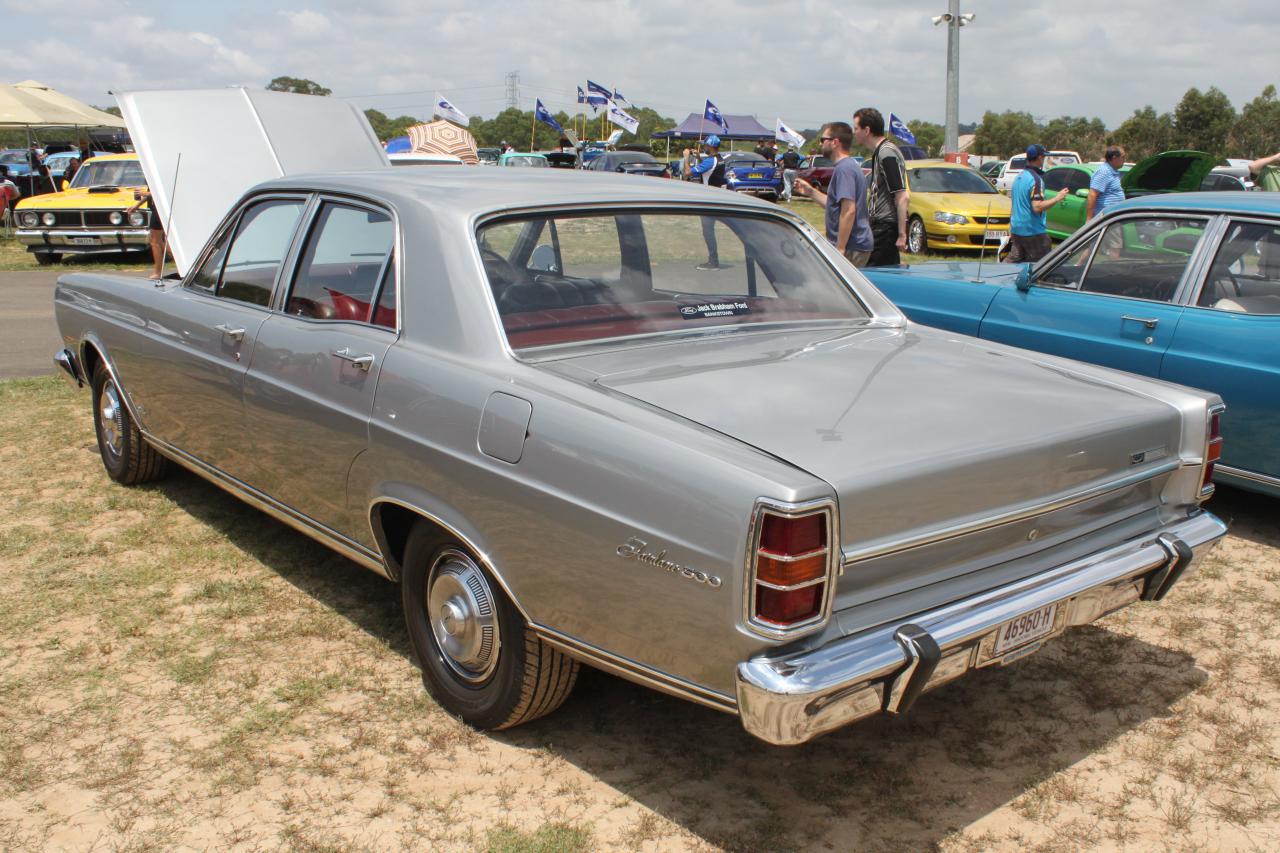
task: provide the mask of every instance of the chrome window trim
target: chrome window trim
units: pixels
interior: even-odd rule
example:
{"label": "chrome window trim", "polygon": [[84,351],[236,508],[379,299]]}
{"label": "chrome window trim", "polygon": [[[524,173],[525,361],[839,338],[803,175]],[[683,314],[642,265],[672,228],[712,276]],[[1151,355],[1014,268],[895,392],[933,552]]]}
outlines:
{"label": "chrome window trim", "polygon": [[1175,458],[1148,469],[1136,472],[1121,479],[1078,491],[1056,499],[1032,506],[968,523],[955,525],[924,535],[884,545],[842,551],[842,564],[845,568],[862,561],[939,543],[951,539],[1030,519],[1043,514],[1060,510],[1137,484],[1188,466],[1201,466],[1204,459],[1184,460]]}
{"label": "chrome window trim", "polygon": [[1207,277],[1219,252],[1227,240],[1230,227],[1236,223],[1246,223],[1266,226],[1280,231],[1280,221],[1257,215],[1249,215],[1221,214],[1221,230],[1217,237],[1213,251],[1208,253],[1196,285],[1192,287],[1187,295],[1186,307],[1204,311],[1211,311],[1238,316],[1266,316],[1271,317],[1280,316],[1276,314],[1246,314],[1199,305],[1198,301],[1208,281]]}
{"label": "chrome window trim", "polygon": [[[789,640],[812,633],[824,627],[831,617],[836,581],[841,571],[840,549],[833,544],[841,539],[837,502],[832,498],[822,498],[798,503],[781,501],[767,497],[758,497],[754,503],[748,531],[744,569],[743,622],[752,633],[774,640]],[[765,513],[791,518],[814,514],[822,511],[827,517],[826,573],[823,577],[788,588],[801,588],[825,582],[822,601],[818,613],[806,620],[783,627],[755,618],[757,582],[756,575],[756,556],[759,549]]]}
{"label": "chrome window trim", "polygon": [[[306,224],[296,234],[288,256],[289,272],[286,286],[273,293],[271,311],[303,322],[327,324],[350,323],[391,333],[398,338],[402,330],[403,307],[400,271],[403,266],[403,236],[397,211],[390,205],[360,196],[325,191],[312,194],[309,204],[302,218]],[[386,214],[390,219],[394,230],[390,257],[384,258],[370,313],[376,312],[377,302],[385,285],[387,262],[391,263],[393,274],[391,284],[396,290],[396,324],[394,328],[367,321],[351,320],[331,320],[303,317],[285,312],[289,294],[295,285],[301,257],[319,220],[320,211],[326,201]]]}
{"label": "chrome window trim", "polygon": [[[472,260],[479,278],[487,291],[485,295],[492,325],[498,336],[503,354],[515,362],[532,363],[530,359],[517,353],[510,345],[480,254],[478,229],[498,220],[529,218],[534,216],[573,213],[598,214],[613,211],[634,214],[645,211],[683,213],[698,213],[717,212],[779,220],[796,228],[809,243],[837,280],[845,284],[852,298],[867,315],[862,318],[851,318],[841,322],[880,323],[897,328],[905,327],[906,319],[876,313],[864,300],[855,282],[837,268],[824,250],[825,241],[809,223],[798,215],[784,210],[759,210],[749,206],[737,207],[719,202],[667,202],[654,200],[642,202],[596,202],[535,205],[488,211],[472,215],[468,221]],[[633,340],[629,337],[617,340]],[[537,361],[547,360],[544,356]]]}
{"label": "chrome window trim", "polygon": [[[1211,214],[1176,211],[1129,211],[1103,218],[1079,240],[1067,240],[1045,260],[1061,255],[1061,259],[1045,266],[1043,272],[1033,270],[1031,286],[1044,287],[1058,291],[1079,293],[1128,301],[1164,305],[1183,305],[1186,292],[1200,272],[1206,247],[1215,235],[1214,227],[1219,216]],[[1203,233],[1195,249],[1188,260],[1170,298],[1163,300],[1104,293],[1040,282],[1040,277],[1054,269],[1068,258],[1079,242],[1093,240],[1093,245],[1080,280],[1082,286],[1090,276],[1105,230],[1114,224],[1124,224],[1134,219],[1169,219],[1188,219],[1203,220],[1205,224]]]}

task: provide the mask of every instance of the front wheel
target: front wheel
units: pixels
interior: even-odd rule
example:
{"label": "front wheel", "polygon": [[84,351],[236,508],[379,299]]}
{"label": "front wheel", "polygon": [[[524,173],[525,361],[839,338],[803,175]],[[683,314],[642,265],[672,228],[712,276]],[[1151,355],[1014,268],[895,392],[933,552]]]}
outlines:
{"label": "front wheel", "polygon": [[910,254],[922,254],[926,251],[927,245],[927,237],[923,221],[917,216],[912,216],[909,222],[907,240],[907,249]]}
{"label": "front wheel", "polygon": [[459,542],[441,538],[431,526],[418,524],[407,541],[401,581],[402,604],[410,640],[423,674],[425,686],[444,709],[479,729],[503,729],[522,724],[554,711],[566,700],[576,680],[579,663],[540,640],[486,570]]}
{"label": "front wheel", "polygon": [[122,391],[104,364],[100,361],[95,367],[91,380],[94,422],[98,446],[104,467],[111,479],[124,485],[134,485],[157,479],[165,475],[166,459],[144,439],[123,402]]}
{"label": "front wheel", "polygon": [[49,266],[57,264],[61,261],[61,254],[50,252],[33,252],[37,265],[44,266]]}

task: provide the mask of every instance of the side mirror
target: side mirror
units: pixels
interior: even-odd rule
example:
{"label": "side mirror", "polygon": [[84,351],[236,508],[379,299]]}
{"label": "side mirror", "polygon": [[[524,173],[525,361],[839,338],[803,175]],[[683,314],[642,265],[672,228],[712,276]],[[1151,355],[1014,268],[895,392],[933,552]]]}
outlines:
{"label": "side mirror", "polygon": [[1081,188],[1074,191],[1074,195],[1080,198],[1087,199],[1089,193],[1089,189],[1085,188]]}
{"label": "side mirror", "polygon": [[1029,263],[1021,266],[1015,280],[1015,285],[1018,290],[1022,292],[1026,292],[1030,289],[1032,282]]}

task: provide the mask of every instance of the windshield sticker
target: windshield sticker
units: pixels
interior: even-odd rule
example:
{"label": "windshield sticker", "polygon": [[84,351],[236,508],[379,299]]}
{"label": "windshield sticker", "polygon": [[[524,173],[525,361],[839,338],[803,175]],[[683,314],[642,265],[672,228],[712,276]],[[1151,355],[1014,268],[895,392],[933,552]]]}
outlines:
{"label": "windshield sticker", "polygon": [[680,305],[680,314],[685,320],[750,314],[751,310],[747,302],[738,300],[731,301],[720,301]]}

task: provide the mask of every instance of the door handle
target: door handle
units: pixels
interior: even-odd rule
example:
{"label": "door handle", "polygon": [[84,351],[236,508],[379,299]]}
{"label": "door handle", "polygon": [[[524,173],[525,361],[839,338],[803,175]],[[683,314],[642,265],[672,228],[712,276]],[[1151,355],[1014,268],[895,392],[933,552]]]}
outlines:
{"label": "door handle", "polygon": [[1157,318],[1145,318],[1126,315],[1122,315],[1122,320],[1131,321],[1141,323],[1148,329],[1154,329],[1158,325],[1159,319]]}
{"label": "door handle", "polygon": [[332,352],[333,356],[349,363],[356,369],[368,373],[375,360],[373,354],[353,355],[348,348],[344,348]]}
{"label": "door handle", "polygon": [[246,330],[245,328],[234,328],[227,324],[219,324],[214,327],[223,334],[230,337],[233,341],[241,341],[244,337]]}

